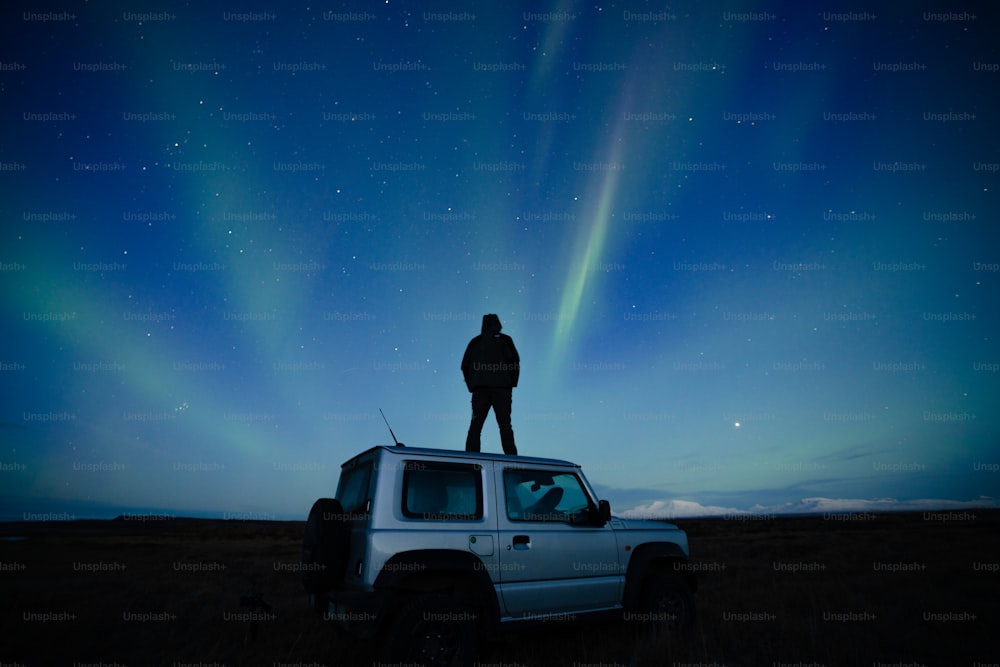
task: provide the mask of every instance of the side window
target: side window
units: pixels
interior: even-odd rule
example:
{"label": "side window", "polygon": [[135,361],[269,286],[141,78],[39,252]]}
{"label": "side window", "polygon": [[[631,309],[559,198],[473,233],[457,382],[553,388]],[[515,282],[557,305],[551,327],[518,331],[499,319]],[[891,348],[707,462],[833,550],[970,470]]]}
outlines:
{"label": "side window", "polygon": [[551,521],[568,522],[572,516],[589,507],[590,501],[577,476],[571,473],[554,473],[547,471],[539,471],[516,469],[512,469],[504,471],[504,481],[507,517],[516,521]]}
{"label": "side window", "polygon": [[404,466],[403,481],[403,513],[405,517],[432,520],[476,520],[483,518],[482,479],[481,466],[474,464],[431,463],[416,461],[407,461]]}
{"label": "side window", "polygon": [[373,465],[370,460],[362,464],[348,470],[343,471],[341,475],[336,496],[346,513],[350,515],[364,511],[369,497],[369,486]]}

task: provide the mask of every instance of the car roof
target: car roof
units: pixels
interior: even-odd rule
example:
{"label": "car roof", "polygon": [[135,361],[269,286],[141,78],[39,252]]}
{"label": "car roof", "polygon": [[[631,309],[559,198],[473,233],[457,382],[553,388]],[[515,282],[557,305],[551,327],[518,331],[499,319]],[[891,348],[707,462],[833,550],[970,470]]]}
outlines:
{"label": "car roof", "polygon": [[435,458],[444,457],[484,461],[496,461],[520,464],[547,465],[580,468],[580,465],[564,460],[549,458],[481,452],[469,452],[462,450],[455,450],[421,447],[377,445],[356,455],[344,463],[341,467],[347,467],[359,459],[366,458],[377,450],[382,450],[392,455],[410,457],[431,457]]}

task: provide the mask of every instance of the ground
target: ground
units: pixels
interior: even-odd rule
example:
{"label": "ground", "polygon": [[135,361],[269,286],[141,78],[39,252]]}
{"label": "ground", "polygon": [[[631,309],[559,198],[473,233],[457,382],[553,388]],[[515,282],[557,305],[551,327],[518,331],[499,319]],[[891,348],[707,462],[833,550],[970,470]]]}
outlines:
{"label": "ground", "polygon": [[[959,665],[990,664],[1000,657],[994,631],[1000,624],[1000,511],[950,512],[678,521],[689,534],[693,567],[699,571],[698,622],[686,635],[642,636],[628,621],[591,625],[545,625],[483,648],[479,667],[522,665],[613,666],[690,664],[739,666],[797,664],[837,666],[877,664]],[[303,523],[174,519],[144,521],[122,520],[0,524],[1,664],[114,664],[336,665],[371,664],[371,645],[347,640],[307,608],[298,570]]]}

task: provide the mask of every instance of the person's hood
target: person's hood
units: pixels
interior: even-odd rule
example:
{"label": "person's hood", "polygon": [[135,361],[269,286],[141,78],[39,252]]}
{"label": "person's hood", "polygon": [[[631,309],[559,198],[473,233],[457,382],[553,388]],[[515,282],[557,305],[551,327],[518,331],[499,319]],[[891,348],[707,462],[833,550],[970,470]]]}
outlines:
{"label": "person's hood", "polygon": [[497,314],[486,314],[483,316],[482,329],[482,335],[487,336],[494,336],[500,333],[502,326]]}

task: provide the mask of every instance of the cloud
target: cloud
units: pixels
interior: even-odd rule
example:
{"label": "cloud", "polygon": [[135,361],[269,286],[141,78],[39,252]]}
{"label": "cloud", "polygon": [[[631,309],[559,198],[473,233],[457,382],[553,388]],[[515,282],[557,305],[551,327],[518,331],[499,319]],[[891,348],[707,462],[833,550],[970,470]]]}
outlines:
{"label": "cloud", "polygon": [[891,455],[898,451],[896,448],[884,447],[872,443],[870,444],[861,444],[850,447],[842,448],[824,455],[814,457],[811,461],[823,463],[835,463],[852,461],[857,459],[873,457],[877,455]]}
{"label": "cloud", "polygon": [[934,511],[1000,508],[1000,502],[996,498],[982,496],[974,500],[964,501],[937,499],[923,499],[901,500],[893,498],[877,498],[865,499],[813,497],[775,505],[755,505],[749,508],[739,508],[714,505],[704,505],[698,502],[678,499],[659,500],[639,505],[617,513],[621,518],[648,519],[666,519],[749,516],[760,515],[833,514],[857,512]]}

